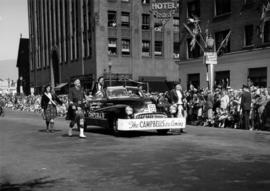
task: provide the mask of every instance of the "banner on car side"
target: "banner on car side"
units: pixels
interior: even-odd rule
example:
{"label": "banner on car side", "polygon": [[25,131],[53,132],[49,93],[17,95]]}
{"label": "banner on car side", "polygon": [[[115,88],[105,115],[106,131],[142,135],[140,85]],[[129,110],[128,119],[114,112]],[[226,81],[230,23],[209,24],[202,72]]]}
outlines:
{"label": "banner on car side", "polygon": [[186,124],[186,119],[184,118],[164,118],[156,119],[158,118],[152,119],[146,118],[144,119],[118,119],[118,130],[120,131],[124,131],[143,130],[149,130],[168,129],[180,129],[185,128]]}

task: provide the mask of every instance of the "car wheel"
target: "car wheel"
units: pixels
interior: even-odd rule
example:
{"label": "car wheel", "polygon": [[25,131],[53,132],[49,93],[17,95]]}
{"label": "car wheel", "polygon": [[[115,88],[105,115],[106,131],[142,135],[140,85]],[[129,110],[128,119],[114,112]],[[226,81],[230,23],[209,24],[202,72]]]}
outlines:
{"label": "car wheel", "polygon": [[85,121],[84,123],[84,126],[83,127],[85,132],[87,129],[87,125]]}
{"label": "car wheel", "polygon": [[117,119],[118,118],[113,118],[111,122],[111,126],[113,133],[114,136],[120,136],[120,131],[118,130]]}
{"label": "car wheel", "polygon": [[159,129],[161,130],[157,130],[158,134],[162,135],[166,135],[168,133],[169,129]]}

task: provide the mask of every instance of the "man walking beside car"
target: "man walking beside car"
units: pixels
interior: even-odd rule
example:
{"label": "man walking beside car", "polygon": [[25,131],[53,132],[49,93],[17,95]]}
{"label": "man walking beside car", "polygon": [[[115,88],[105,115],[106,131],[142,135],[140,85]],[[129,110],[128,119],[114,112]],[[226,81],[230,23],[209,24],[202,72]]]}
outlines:
{"label": "man walking beside car", "polygon": [[80,132],[79,136],[80,138],[84,138],[86,137],[84,134],[84,121],[83,106],[83,102],[85,98],[85,95],[81,87],[80,80],[78,79],[77,78],[74,82],[74,87],[71,88],[69,92],[69,97],[68,95],[69,101],[68,117],[71,121],[69,127],[68,135],[71,136],[72,136],[72,129],[76,123],[79,128]]}
{"label": "man walking beside car", "polygon": [[[186,118],[187,115],[186,110],[184,104],[185,100],[185,96],[182,90],[182,87],[180,83],[176,83],[175,86],[175,88],[170,91],[169,95],[170,99],[170,103],[174,105],[176,105],[177,109],[177,116],[175,117],[179,117]],[[180,131],[180,132],[184,132],[182,128]]]}
{"label": "man walking beside car", "polygon": [[178,113],[177,111],[177,117],[184,117],[186,116],[185,111],[184,104],[184,100],[185,98],[184,93],[183,93],[181,84],[177,83],[175,86],[175,88],[170,91],[170,94],[171,104],[173,104],[177,106]]}

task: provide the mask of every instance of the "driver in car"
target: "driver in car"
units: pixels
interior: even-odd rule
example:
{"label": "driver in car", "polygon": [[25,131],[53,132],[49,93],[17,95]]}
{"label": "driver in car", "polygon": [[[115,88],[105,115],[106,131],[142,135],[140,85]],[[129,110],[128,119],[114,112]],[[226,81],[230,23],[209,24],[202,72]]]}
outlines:
{"label": "driver in car", "polygon": [[105,77],[101,76],[97,79],[99,80],[96,82],[92,91],[92,95],[95,97],[99,98],[104,96],[104,78]]}

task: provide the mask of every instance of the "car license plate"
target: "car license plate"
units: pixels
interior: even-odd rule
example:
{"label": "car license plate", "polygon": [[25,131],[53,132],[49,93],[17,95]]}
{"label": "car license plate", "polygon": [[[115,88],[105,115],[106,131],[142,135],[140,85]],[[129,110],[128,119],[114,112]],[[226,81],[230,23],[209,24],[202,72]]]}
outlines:
{"label": "car license plate", "polygon": [[156,112],[156,108],[155,104],[148,104],[148,110],[151,114],[151,112]]}

